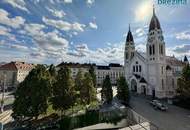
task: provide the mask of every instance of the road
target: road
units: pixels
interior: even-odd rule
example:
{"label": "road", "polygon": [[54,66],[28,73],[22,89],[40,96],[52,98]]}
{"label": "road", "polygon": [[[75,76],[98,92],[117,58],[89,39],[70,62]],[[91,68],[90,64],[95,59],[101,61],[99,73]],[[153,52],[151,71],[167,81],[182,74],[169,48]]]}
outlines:
{"label": "road", "polygon": [[167,110],[169,111],[164,112],[157,110],[156,110],[151,106],[149,105],[149,101],[142,96],[132,96],[131,99],[131,105],[135,111],[143,116],[155,124],[162,130],[190,130],[190,110],[188,110],[172,105],[167,105],[169,109]]}

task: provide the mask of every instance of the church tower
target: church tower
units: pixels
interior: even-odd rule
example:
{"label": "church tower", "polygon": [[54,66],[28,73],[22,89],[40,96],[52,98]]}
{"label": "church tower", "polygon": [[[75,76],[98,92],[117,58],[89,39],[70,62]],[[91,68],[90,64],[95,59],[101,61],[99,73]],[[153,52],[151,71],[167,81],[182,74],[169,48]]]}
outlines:
{"label": "church tower", "polygon": [[185,64],[189,64],[189,62],[187,56],[185,54],[184,58],[184,62]]}
{"label": "church tower", "polygon": [[165,91],[166,85],[166,72],[165,49],[165,44],[164,39],[161,28],[160,23],[155,13],[155,9],[153,6],[153,15],[150,22],[148,36],[146,48],[147,56],[147,69],[148,79],[149,93],[154,96],[161,98],[165,96],[164,89]]}
{"label": "church tower", "polygon": [[126,40],[125,45],[124,60],[125,71],[125,75],[126,75],[128,80],[129,76],[129,71],[130,73],[129,69],[129,65],[131,60],[134,56],[135,50],[135,46],[133,38],[133,36],[130,29],[130,25],[129,24],[129,29]]}

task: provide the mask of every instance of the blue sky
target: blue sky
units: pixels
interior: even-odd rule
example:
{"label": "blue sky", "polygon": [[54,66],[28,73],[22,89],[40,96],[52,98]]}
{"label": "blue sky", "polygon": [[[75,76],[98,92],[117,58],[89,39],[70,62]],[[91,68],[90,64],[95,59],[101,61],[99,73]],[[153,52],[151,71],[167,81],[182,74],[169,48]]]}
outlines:
{"label": "blue sky", "polygon": [[14,60],[38,63],[57,64],[63,61],[70,62],[78,62],[82,63],[87,62],[101,64],[107,64],[111,62],[123,64],[123,56],[125,39],[129,24],[130,23],[135,42],[136,47],[138,51],[145,52],[148,28],[152,13],[152,5],[155,4],[156,14],[160,21],[166,44],[166,49],[167,55],[172,56],[174,55],[181,60],[186,54],[190,59],[190,1],[187,2],[187,5],[158,5],[156,0],[0,0],[0,61],[3,62],[16,61]]}

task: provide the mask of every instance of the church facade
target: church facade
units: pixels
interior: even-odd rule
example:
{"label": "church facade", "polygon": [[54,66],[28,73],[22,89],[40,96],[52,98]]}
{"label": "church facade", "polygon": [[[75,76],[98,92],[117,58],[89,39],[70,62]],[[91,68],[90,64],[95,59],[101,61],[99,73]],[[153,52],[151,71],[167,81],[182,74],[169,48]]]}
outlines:
{"label": "church facade", "polygon": [[135,45],[132,33],[129,26],[129,30],[127,36],[125,45],[124,58],[124,62],[125,76],[127,80],[129,85],[129,89],[134,92],[143,94],[148,95],[159,98],[172,98],[176,95],[177,83],[177,79],[179,78],[183,68],[186,63],[185,62],[188,62],[187,57],[184,58],[185,61],[181,61],[176,58],[173,56],[166,56],[165,41],[164,42],[163,32],[159,21],[155,13],[155,9],[153,9],[153,15],[150,22],[146,46],[146,53],[142,53],[135,50]]}

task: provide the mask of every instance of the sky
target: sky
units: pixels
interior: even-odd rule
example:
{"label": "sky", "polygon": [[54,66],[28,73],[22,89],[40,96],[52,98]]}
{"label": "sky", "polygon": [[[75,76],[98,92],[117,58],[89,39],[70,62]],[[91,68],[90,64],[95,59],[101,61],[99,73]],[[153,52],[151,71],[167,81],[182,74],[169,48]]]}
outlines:
{"label": "sky", "polygon": [[153,5],[155,6],[156,14],[160,22],[166,45],[166,52],[168,56],[174,56],[181,60],[186,54],[190,60],[190,1],[187,0],[187,5],[159,5],[156,0],[0,0],[0,62],[19,61],[23,61],[32,63],[55,64],[62,62],[94,63],[104,65],[111,63],[118,63],[123,64],[124,60],[124,47],[127,33],[130,23],[131,30],[134,38],[136,50],[142,52],[146,52],[145,47],[146,47],[148,28],[152,15]]}

